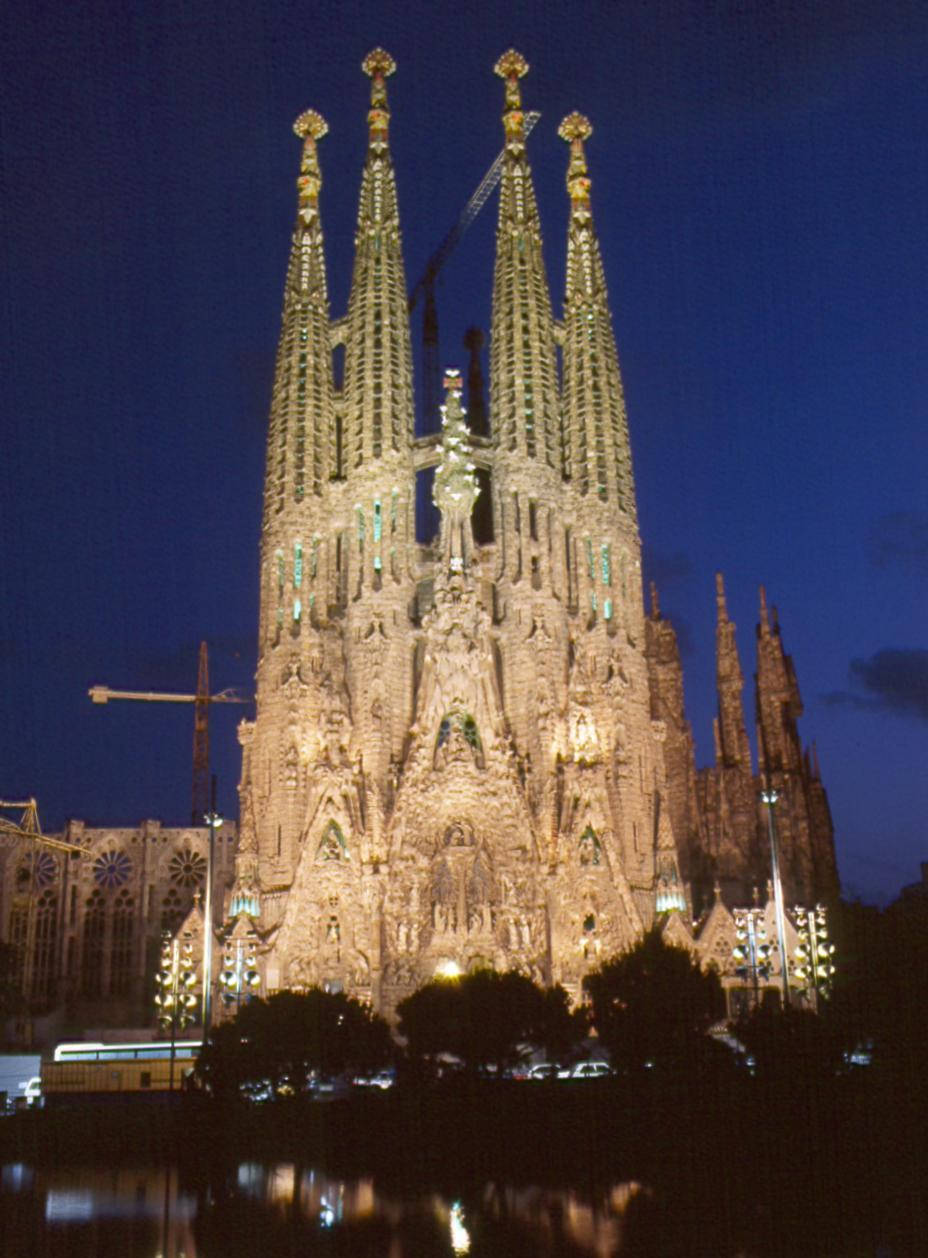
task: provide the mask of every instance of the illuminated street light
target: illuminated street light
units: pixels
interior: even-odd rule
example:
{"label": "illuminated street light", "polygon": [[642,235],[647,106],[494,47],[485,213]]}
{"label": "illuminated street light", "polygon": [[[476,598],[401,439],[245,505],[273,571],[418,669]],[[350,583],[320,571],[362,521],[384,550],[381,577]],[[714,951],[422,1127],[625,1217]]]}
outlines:
{"label": "illuminated street light", "polygon": [[819,997],[827,999],[831,991],[831,982],[836,969],[832,960],[836,947],[828,940],[826,908],[819,904],[813,911],[798,906],[794,910],[798,932],[799,943],[794,953],[795,960],[793,975],[804,995],[810,996],[817,1001]]}
{"label": "illuminated street light", "polygon": [[227,942],[222,969],[219,976],[223,1002],[230,1007],[234,1005],[237,1015],[243,996],[247,997],[251,990],[260,984],[260,977],[255,950],[255,941],[242,939]]}
{"label": "illuminated street light", "polygon": [[759,908],[735,909],[734,915],[737,943],[732,952],[736,962],[735,972],[741,979],[749,982],[754,995],[754,1008],[760,1004],[760,983],[766,984],[772,971],[771,956],[771,946],[766,939],[766,929],[763,910]]}
{"label": "illuminated street light", "polygon": [[774,893],[775,911],[780,961],[783,1002],[784,1009],[789,1008],[790,1002],[788,954],[782,887],[779,865],[777,834],[774,815],[774,810],[779,798],[777,791],[771,787],[767,787],[761,793],[760,798],[767,808],[768,828],[771,852],[771,870]]}
{"label": "illuminated street light", "polygon": [[204,821],[209,830],[208,850],[204,904],[203,982],[202,999],[202,1021],[204,1042],[208,1036],[211,1022],[212,962],[213,932],[212,897],[216,830],[222,826],[223,819],[216,810],[216,779],[214,774],[211,786],[211,811],[204,816]]}
{"label": "illuminated street light", "polygon": [[170,1065],[169,1090],[173,1091],[176,1039],[178,1030],[182,1030],[195,1020],[193,1012],[197,1002],[194,990],[196,983],[196,971],[191,942],[186,941],[182,944],[168,932],[164,933],[159,971],[156,976],[157,992],[153,1000],[159,1012],[159,1021],[163,1029],[170,1032]]}

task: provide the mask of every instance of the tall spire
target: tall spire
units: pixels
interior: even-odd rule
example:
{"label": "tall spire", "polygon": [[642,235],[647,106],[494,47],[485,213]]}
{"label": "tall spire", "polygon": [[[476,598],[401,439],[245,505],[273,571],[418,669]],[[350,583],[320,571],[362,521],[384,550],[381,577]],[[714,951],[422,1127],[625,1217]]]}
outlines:
{"label": "tall spire", "polygon": [[530,168],[526,157],[524,127],[519,80],[527,73],[528,64],[518,51],[509,50],[500,57],[493,69],[505,82],[505,111],[503,117],[505,144],[498,220],[491,334],[491,428],[505,457],[507,452],[544,463],[560,473],[561,460],[553,320],[543,258],[540,226]]}
{"label": "tall spire", "polygon": [[635,505],[626,412],[600,248],[593,225],[584,141],[593,133],[587,117],[575,112],[563,119],[558,133],[571,147],[566,183],[571,204],[568,234],[563,363],[563,395],[567,471],[581,495],[592,495],[616,505],[634,521]]}
{"label": "tall spire", "polygon": [[327,124],[317,112],[308,109],[294,122],[294,132],[304,141],[298,186],[298,207],[286,279],[283,314],[270,416],[265,493],[265,521],[282,511],[287,504],[320,494],[331,473],[334,426],[329,315],[322,230],[318,202],[321,181],[316,142],[328,132]]}
{"label": "tall spire", "polygon": [[718,751],[722,766],[738,765],[748,774],[751,768],[750,751],[743,710],[743,678],[735,635],[736,625],[729,619],[726,601],[723,574],[716,572],[717,625],[716,630],[716,666],[718,717]]}
{"label": "tall spire", "polygon": [[388,140],[390,115],[385,80],[396,70],[392,56],[379,47],[366,56],[361,67],[371,80],[371,97],[368,115],[369,141],[360,194],[353,274],[348,306],[344,395],[344,475],[349,476],[362,464],[408,448],[413,431],[412,365],[406,290],[395,181]]}

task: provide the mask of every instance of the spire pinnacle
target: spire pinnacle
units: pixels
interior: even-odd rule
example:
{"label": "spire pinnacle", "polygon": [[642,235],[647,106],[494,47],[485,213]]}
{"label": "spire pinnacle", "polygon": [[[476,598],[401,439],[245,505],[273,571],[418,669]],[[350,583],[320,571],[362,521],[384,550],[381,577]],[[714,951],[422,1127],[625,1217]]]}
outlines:
{"label": "spire pinnacle", "polygon": [[654,620],[660,620],[660,609],[657,585],[653,580],[649,584],[651,618]]}
{"label": "spire pinnacle", "polygon": [[759,588],[759,621],[760,619],[759,629],[762,634],[769,632],[769,622],[765,588],[762,584]]}
{"label": "spire pinnacle", "polygon": [[503,117],[507,146],[520,147],[524,144],[524,117],[522,109],[519,81],[528,71],[529,66],[522,54],[513,49],[508,49],[497,61],[494,67],[494,72],[505,81],[505,111]]}
{"label": "spire pinnacle", "polygon": [[715,575],[716,591],[717,617],[719,621],[727,621],[728,615],[723,573],[717,572]]}
{"label": "spire pinnacle", "polygon": [[395,72],[396,64],[392,56],[382,48],[378,47],[369,52],[362,62],[362,70],[371,80],[371,107],[368,113],[368,123],[370,130],[370,140],[372,144],[386,144],[390,113],[388,104],[385,79]]}
{"label": "spire pinnacle", "polygon": [[307,223],[316,215],[318,207],[318,198],[322,180],[317,151],[317,141],[328,133],[328,125],[319,113],[311,109],[300,114],[293,124],[294,133],[304,141],[300,175],[297,181],[299,193],[299,216]]}
{"label": "spire pinnacle", "polygon": [[583,142],[592,135],[593,129],[591,124],[585,116],[577,112],[572,112],[563,119],[558,129],[558,136],[570,144],[570,159],[566,181],[571,200],[572,213],[589,212],[591,179],[589,179]]}

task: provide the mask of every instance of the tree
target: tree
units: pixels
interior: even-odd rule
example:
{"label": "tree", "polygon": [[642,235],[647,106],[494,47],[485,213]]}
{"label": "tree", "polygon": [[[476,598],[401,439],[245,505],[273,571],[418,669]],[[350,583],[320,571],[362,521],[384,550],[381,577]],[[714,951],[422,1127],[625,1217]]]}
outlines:
{"label": "tree", "polygon": [[483,1067],[494,1066],[499,1073],[523,1059],[534,1044],[556,1044],[559,1049],[576,1042],[585,1032],[585,1018],[570,1013],[566,994],[559,987],[547,992],[516,971],[501,973],[486,969],[454,979],[434,979],[398,1004],[400,1034],[407,1040],[410,1057],[425,1062],[444,1052],[460,1058],[471,1073]]}
{"label": "tree", "polygon": [[630,949],[606,962],[584,979],[584,987],[592,1003],[592,1019],[599,1037],[612,1056],[613,1064],[639,1068],[647,1063],[667,1067],[688,1067],[704,1058],[707,1051],[706,1031],[725,1012],[721,985],[715,971],[703,971],[688,949],[667,945],[658,930],[652,930]]}
{"label": "tree", "polygon": [[256,998],[242,1007],[235,1019],[214,1029],[198,1060],[197,1075],[215,1096],[233,1095],[268,1086],[275,1095],[304,1092],[313,1073],[331,1076],[348,1070],[362,1072],[384,1065],[393,1058],[393,1045],[387,1023],[363,1004],[341,993],[335,994],[314,987],[305,993],[281,991],[264,1000]]}

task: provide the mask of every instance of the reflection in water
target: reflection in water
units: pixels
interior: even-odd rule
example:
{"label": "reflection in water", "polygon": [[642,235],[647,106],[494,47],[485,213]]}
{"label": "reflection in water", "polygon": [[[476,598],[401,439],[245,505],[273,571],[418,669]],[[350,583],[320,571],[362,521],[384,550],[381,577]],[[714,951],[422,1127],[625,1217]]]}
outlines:
{"label": "reflection in water", "polygon": [[339,1179],[289,1163],[263,1164],[243,1161],[228,1182],[194,1190],[180,1186],[175,1168],[102,1168],[34,1169],[19,1162],[0,1167],[0,1211],[15,1222],[11,1235],[22,1237],[24,1253],[66,1253],[74,1258],[132,1253],[144,1258],[228,1258],[230,1240],[237,1255],[267,1258],[293,1251],[294,1240],[309,1252],[330,1253],[325,1236],[337,1247],[330,1252],[397,1258],[460,1258],[502,1253],[532,1254],[533,1258],[568,1253],[579,1258],[609,1258],[621,1254],[623,1215],[634,1198],[649,1191],[636,1182],[620,1184],[591,1200],[569,1190],[487,1184],[482,1191],[451,1198],[430,1194],[403,1198],[380,1190],[371,1178]]}

